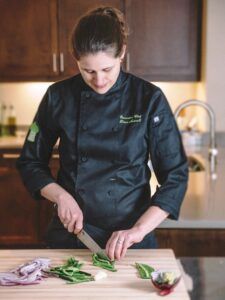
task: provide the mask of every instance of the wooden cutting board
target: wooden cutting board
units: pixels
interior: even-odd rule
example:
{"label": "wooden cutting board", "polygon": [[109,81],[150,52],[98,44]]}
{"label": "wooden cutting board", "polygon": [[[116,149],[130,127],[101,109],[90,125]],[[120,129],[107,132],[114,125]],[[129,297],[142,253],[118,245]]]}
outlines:
{"label": "wooden cutting board", "polygon": [[[90,300],[128,300],[137,299],[148,300],[155,300],[163,298],[157,294],[159,292],[154,288],[150,280],[138,278],[137,269],[132,265],[136,262],[149,264],[156,269],[165,269],[179,271],[173,251],[169,249],[158,249],[156,250],[128,250],[126,257],[122,260],[116,262],[117,273],[104,270],[109,276],[102,280],[77,284],[66,284],[64,280],[57,278],[46,278],[40,284],[25,286],[9,286],[11,287],[0,286],[0,299],[4,300],[11,299],[21,300],[42,299],[58,299],[62,300],[67,299]],[[94,275],[101,269],[92,265],[91,254],[89,250],[48,250],[35,250],[0,250],[0,272],[8,271],[24,263],[32,260],[38,257],[45,257],[51,259],[51,265],[54,266],[65,263],[68,258],[72,256],[84,263],[82,270],[89,272]],[[168,300],[183,300],[190,299],[187,292],[182,278],[172,293],[163,297]]]}

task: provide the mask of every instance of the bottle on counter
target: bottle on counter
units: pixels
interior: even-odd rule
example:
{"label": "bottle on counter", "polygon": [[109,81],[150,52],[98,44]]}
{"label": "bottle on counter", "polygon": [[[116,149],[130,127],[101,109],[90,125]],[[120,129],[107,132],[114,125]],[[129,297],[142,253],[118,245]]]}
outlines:
{"label": "bottle on counter", "polygon": [[17,135],[16,134],[16,114],[15,109],[13,105],[10,105],[9,108],[9,112],[7,120],[8,130],[8,135],[13,136]]}
{"label": "bottle on counter", "polygon": [[7,136],[9,134],[8,129],[8,113],[7,106],[3,103],[1,107],[1,136]]}

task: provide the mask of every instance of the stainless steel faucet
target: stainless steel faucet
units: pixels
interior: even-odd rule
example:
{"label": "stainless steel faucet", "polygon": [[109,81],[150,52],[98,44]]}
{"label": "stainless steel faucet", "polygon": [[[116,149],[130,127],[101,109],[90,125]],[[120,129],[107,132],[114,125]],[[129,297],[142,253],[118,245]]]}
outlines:
{"label": "stainless steel faucet", "polygon": [[216,179],[217,178],[216,169],[216,160],[218,152],[217,148],[216,147],[215,126],[215,122],[216,122],[215,118],[215,114],[213,110],[210,105],[206,103],[199,100],[192,99],[184,102],[177,107],[174,113],[175,118],[177,118],[182,110],[187,107],[190,106],[194,105],[203,107],[207,112],[209,116],[210,120],[210,138],[209,151],[210,171],[212,179]]}

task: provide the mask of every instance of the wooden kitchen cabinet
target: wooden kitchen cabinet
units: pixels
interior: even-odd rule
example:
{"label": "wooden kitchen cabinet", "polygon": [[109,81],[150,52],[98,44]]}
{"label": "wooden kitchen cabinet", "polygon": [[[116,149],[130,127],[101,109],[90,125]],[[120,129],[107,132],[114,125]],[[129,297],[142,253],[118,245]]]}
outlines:
{"label": "wooden kitchen cabinet", "polygon": [[[46,200],[36,201],[32,198],[25,188],[15,166],[16,160],[20,151],[10,149],[6,149],[0,151],[0,229],[0,248],[13,248],[44,247],[44,233],[47,227],[47,225],[51,217],[53,206],[51,202]],[[58,169],[58,158],[53,158],[51,161],[51,171],[55,177]]]}
{"label": "wooden kitchen cabinet", "polygon": [[130,33],[128,45],[128,52],[126,58],[126,70],[151,81],[193,81],[199,79],[200,61],[201,5],[201,0],[110,0],[41,0],[37,1],[23,0],[0,0],[0,24],[1,28],[0,37],[1,44],[0,59],[0,66],[1,70],[0,81],[56,81],[78,73],[78,69],[69,49],[69,40],[72,29],[77,19],[89,9],[103,4],[116,7],[124,12],[130,28]]}
{"label": "wooden kitchen cabinet", "polygon": [[74,27],[77,20],[85,13],[90,9],[101,5],[108,6],[112,6],[117,8],[123,11],[124,10],[123,5],[123,0],[84,0],[86,1],[80,0],[58,0],[58,24],[59,46],[59,56],[63,62],[63,66],[61,62],[61,74],[64,78],[64,76],[71,76],[78,72],[78,69],[74,59],[71,54],[69,49],[69,45],[71,32]]}
{"label": "wooden kitchen cabinet", "polygon": [[176,257],[191,256],[224,256],[225,242],[225,229],[218,229],[190,228],[182,228],[176,229],[168,228],[170,229],[162,228],[158,228],[156,232],[159,248],[171,248],[174,250]]}
{"label": "wooden kitchen cabinet", "polygon": [[19,179],[17,171],[15,167],[15,154],[11,154],[7,153],[1,159],[0,166],[0,203],[1,207],[0,212],[0,245],[1,247],[13,245],[27,244],[28,245],[37,243],[38,239],[38,209],[39,211],[38,203],[34,201],[30,201],[30,197],[27,192],[22,185]]}
{"label": "wooden kitchen cabinet", "polygon": [[55,16],[56,12],[56,4],[54,1],[44,0],[33,1],[27,0],[0,0],[0,41],[1,45],[0,58],[0,80],[4,81],[47,80],[58,74],[57,70],[53,66],[53,61],[56,59],[57,45],[56,35],[57,37]]}
{"label": "wooden kitchen cabinet", "polygon": [[123,10],[123,1],[117,0],[42,0],[35,1],[24,0],[0,0],[0,25],[1,29],[0,36],[1,45],[0,58],[0,66],[1,72],[0,77],[0,81],[55,81],[79,73],[75,61],[70,53],[69,39],[73,27],[78,18],[89,9],[101,5],[110,5]]}
{"label": "wooden kitchen cabinet", "polygon": [[125,5],[126,17],[130,28],[130,32],[127,59],[127,69],[131,72],[150,81],[195,81],[200,79],[200,54],[201,32],[201,0],[170,0],[166,1],[162,0],[125,0],[126,6]]}

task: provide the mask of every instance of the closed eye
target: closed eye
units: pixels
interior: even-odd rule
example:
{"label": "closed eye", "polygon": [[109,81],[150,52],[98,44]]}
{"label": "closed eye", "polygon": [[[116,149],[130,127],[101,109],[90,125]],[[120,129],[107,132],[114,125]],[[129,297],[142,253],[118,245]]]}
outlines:
{"label": "closed eye", "polygon": [[95,72],[93,70],[89,70],[85,69],[86,72],[90,74],[93,74]]}
{"label": "closed eye", "polygon": [[112,70],[112,67],[108,68],[103,69],[104,72],[108,72]]}

